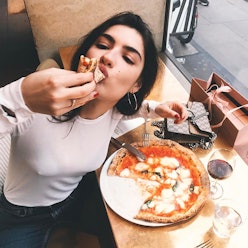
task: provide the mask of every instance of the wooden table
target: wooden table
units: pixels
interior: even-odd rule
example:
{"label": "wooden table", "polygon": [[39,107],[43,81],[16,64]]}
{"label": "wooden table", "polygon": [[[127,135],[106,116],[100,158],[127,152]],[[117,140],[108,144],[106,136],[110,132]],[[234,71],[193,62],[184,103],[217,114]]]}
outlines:
{"label": "wooden table", "polygon": [[[248,236],[247,234],[248,226],[247,220],[233,235],[230,240],[219,239],[212,233],[212,221],[215,201],[209,199],[199,214],[188,221],[184,223],[175,225],[160,227],[145,227],[134,224],[122,218],[116,213],[106,204],[106,209],[117,247],[124,248],[130,248],[134,247],[147,248],[193,248],[204,240],[211,238],[215,241],[215,248],[233,248],[237,247],[242,248],[247,248]],[[233,174],[231,177],[220,182],[224,188],[224,194],[223,198],[230,198],[236,200],[248,210],[248,202],[245,189],[248,187],[248,168],[241,158],[238,158],[238,162]],[[197,155],[205,165],[212,150],[221,147],[228,147],[222,139],[218,138],[215,143],[214,148],[210,151],[205,151],[201,150],[195,151]],[[118,138],[121,140],[132,142],[140,139],[140,135],[143,130],[143,127],[139,127]],[[98,177],[100,174],[100,170],[97,171]],[[113,152],[112,147],[110,154]]]}
{"label": "wooden table", "polygon": [[[212,223],[214,207],[214,201],[209,199],[201,210],[196,216],[184,223],[173,225],[169,225],[161,227],[149,227],[137,225],[122,218],[116,213],[105,203],[107,213],[117,247],[122,248],[193,248],[204,240],[211,238],[215,241],[215,248],[246,248],[248,243],[248,220],[231,236],[230,240],[220,239],[213,234],[212,227]],[[186,91],[176,79],[165,65],[161,62],[160,67],[160,72],[154,89],[149,96],[150,99],[163,100],[177,100],[181,102],[187,102],[189,96]],[[230,198],[236,200],[241,205],[248,210],[248,199],[246,195],[246,189],[248,189],[248,167],[238,155],[238,162],[233,174],[231,177],[220,182],[224,188],[224,198]],[[212,150],[222,147],[228,147],[225,141],[222,137],[218,137],[211,151],[197,150],[196,153],[205,166]],[[142,133],[145,128],[141,125],[118,138],[122,141],[133,142],[141,139]],[[59,51],[64,65],[68,65],[68,54],[64,48]],[[110,146],[109,155],[115,150]],[[150,133],[153,133],[153,127],[150,126]],[[101,169],[96,172],[99,178]],[[72,50],[66,50],[70,52]]]}

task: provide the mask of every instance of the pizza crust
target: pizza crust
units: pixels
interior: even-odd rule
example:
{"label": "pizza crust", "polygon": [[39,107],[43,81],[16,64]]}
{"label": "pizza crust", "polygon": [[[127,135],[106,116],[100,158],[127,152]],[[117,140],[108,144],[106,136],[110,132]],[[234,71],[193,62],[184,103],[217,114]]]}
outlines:
{"label": "pizza crust", "polygon": [[125,157],[128,152],[125,148],[121,148],[117,153],[113,159],[108,169],[107,173],[109,176],[113,176],[117,175],[118,167],[118,166],[121,162],[124,157]]}
{"label": "pizza crust", "polygon": [[[165,146],[179,153],[182,158],[186,158],[192,168],[197,168],[197,170],[194,169],[196,176],[200,183],[199,189],[199,193],[197,199],[186,211],[182,213],[178,212],[175,214],[169,215],[157,214],[151,211],[142,211],[142,207],[135,217],[133,218],[145,221],[159,223],[175,223],[187,220],[191,218],[197,214],[203,206],[207,199],[209,195],[209,179],[207,171],[202,163],[194,153],[193,151],[173,141],[169,140],[158,140],[154,141],[151,141],[149,147],[158,146]],[[121,148],[117,153],[110,165],[107,172],[109,176],[120,176],[120,171],[124,168],[121,168],[121,164],[124,158],[127,156],[129,157],[138,163],[138,160],[124,148]],[[126,177],[136,179],[145,179],[145,177],[139,176],[131,172],[130,175],[126,175]],[[131,144],[142,151],[142,143],[137,142]]]}

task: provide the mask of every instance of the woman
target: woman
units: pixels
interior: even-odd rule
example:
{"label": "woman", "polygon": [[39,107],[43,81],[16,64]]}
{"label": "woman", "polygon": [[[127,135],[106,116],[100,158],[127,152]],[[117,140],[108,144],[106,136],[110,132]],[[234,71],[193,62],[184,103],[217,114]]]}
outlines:
{"label": "woman", "polygon": [[[2,109],[0,134],[11,133],[12,141],[9,169],[0,202],[0,247],[37,247],[34,245],[43,243],[48,232],[55,224],[78,215],[74,207],[78,207],[77,200],[80,204],[87,203],[83,193],[84,177],[88,172],[96,170],[103,162],[106,156],[110,139],[118,123],[123,119],[133,118],[141,116],[170,118],[175,118],[175,122],[180,123],[186,118],[186,111],[182,104],[174,102],[160,104],[153,101],[144,101],[154,84],[157,73],[158,63],[158,58],[152,35],[147,26],[137,15],[128,12],[116,15],[97,27],[87,35],[73,58],[72,70],[76,71],[80,55],[83,54],[90,58],[96,57],[99,61],[100,67],[106,78],[94,85],[92,73],[86,73],[80,84],[90,82],[91,91],[86,98],[74,94],[74,88],[70,100],[62,96],[63,101],[55,102],[61,107],[52,108],[46,107],[46,101],[42,101],[41,108],[37,99],[41,99],[43,94],[47,97],[47,85],[55,85],[43,83],[34,88],[29,88],[31,78],[35,79],[37,75],[33,75],[5,87],[0,91],[0,104],[4,106]],[[45,115],[54,112],[63,114],[56,116]],[[49,72],[55,74],[55,68]],[[7,246],[10,242],[13,246]],[[59,90],[55,91],[59,94]]]}

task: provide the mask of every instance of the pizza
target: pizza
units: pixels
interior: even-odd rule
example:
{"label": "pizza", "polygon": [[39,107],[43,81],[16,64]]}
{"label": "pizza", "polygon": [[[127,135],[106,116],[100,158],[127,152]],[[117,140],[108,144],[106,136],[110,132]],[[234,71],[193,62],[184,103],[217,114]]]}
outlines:
{"label": "pizza", "polygon": [[98,62],[96,58],[91,58],[91,59],[82,55],[81,54],[80,58],[77,71],[78,72],[86,73],[87,72],[93,72],[94,74],[94,79],[96,83],[97,83],[104,79],[105,77],[105,76],[100,69],[98,65]]}
{"label": "pizza", "polygon": [[171,140],[160,140],[156,141],[152,141],[148,147],[144,147],[139,143],[132,144],[146,155],[146,160],[141,162],[124,148],[118,150],[111,163],[107,172],[108,176],[116,176],[124,178],[130,178],[136,181],[140,189],[140,193],[146,196],[144,201],[141,205],[137,214],[134,218],[140,220],[159,223],[174,223],[186,220],[192,217],[199,212],[209,195],[209,178],[204,166],[194,153],[194,152],[186,148]]}

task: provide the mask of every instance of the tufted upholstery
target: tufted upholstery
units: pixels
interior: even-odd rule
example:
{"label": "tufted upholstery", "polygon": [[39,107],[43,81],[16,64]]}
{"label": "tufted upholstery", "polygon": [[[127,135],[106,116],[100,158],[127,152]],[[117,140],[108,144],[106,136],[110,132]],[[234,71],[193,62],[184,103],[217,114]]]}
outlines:
{"label": "tufted upholstery", "polygon": [[48,58],[58,59],[58,48],[78,44],[80,38],[101,22],[116,13],[129,10],[139,14],[150,26],[154,35],[158,50],[161,50],[164,26],[165,6],[165,0],[128,0],[124,1],[108,0],[103,1],[81,0],[51,0],[24,0],[31,27],[39,58],[41,62]]}
{"label": "tufted upholstery", "polygon": [[2,188],[5,178],[7,170],[9,157],[10,149],[10,137],[9,135],[2,138],[0,138],[0,190],[1,192]]}

